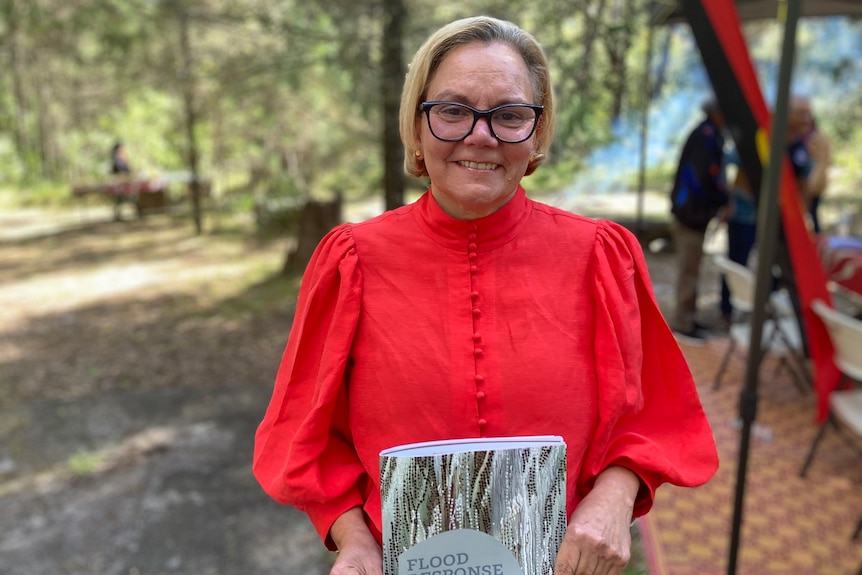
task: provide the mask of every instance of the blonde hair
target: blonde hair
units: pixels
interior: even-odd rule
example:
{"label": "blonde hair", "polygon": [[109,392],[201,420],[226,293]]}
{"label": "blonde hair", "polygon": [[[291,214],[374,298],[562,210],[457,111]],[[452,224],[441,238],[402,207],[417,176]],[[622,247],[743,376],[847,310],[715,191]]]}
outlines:
{"label": "blonde hair", "polygon": [[547,59],[541,46],[532,35],[510,22],[484,16],[478,16],[454,21],[440,29],[429,37],[416,53],[407,73],[402,93],[400,108],[400,133],[405,152],[405,170],[408,174],[419,177],[427,175],[424,161],[415,155],[419,142],[416,119],[421,112],[418,105],[425,100],[428,85],[445,57],[455,48],[476,42],[486,44],[501,42],[511,47],[520,54],[529,70],[535,104],[542,105],[544,109],[536,129],[537,149],[529,164],[525,175],[531,174],[546,158],[545,154],[553,141],[555,112]]}

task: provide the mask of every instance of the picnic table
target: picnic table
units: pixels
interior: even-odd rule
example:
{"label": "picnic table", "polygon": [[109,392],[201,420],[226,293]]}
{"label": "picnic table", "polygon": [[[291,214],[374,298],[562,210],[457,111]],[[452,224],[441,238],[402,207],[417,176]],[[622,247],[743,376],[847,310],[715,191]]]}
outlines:
{"label": "picnic table", "polygon": [[120,205],[125,202],[134,203],[138,217],[142,217],[148,212],[166,209],[167,203],[167,188],[168,184],[163,178],[143,178],[139,179],[129,178],[118,179],[92,184],[76,185],[72,187],[72,195],[79,198],[94,195],[106,197],[114,201],[115,209],[115,217],[119,218]]}

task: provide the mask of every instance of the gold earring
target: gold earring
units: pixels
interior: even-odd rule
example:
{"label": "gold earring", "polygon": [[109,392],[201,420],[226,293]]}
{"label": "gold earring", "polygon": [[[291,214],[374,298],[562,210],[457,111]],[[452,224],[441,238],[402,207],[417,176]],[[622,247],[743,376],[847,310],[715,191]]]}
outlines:
{"label": "gold earring", "polygon": [[420,150],[415,150],[414,154],[416,158],[420,158],[422,154]]}

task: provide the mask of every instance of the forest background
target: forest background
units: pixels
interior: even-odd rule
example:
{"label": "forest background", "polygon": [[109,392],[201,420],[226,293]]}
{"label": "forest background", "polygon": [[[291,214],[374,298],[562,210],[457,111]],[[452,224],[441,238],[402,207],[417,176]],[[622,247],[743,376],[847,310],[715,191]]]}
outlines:
{"label": "forest background", "polygon": [[[21,203],[69,200],[69,186],[106,180],[112,143],[124,141],[137,174],[170,180],[207,179],[221,208],[244,211],[289,200],[332,197],[338,191],[348,200],[384,196],[388,207],[398,206],[411,191],[421,191],[427,183],[404,178],[396,123],[401,84],[409,58],[431,31],[454,18],[482,13],[513,20],[532,32],[545,48],[550,59],[559,113],[557,135],[548,163],[525,183],[530,191],[571,193],[632,188],[638,185],[641,129],[646,108],[648,185],[666,189],[680,145],[710,89],[695,42],[686,24],[649,29],[649,2],[641,0],[548,0],[537,4],[498,0],[439,3],[420,0],[377,0],[357,2],[338,0],[0,0],[0,48],[5,65],[0,68],[0,196]],[[799,32],[793,92],[812,96],[819,124],[835,141],[834,189],[856,195],[862,175],[862,22],[841,18],[803,19]],[[780,58],[781,28],[772,20],[745,24],[746,38],[769,101]]]}

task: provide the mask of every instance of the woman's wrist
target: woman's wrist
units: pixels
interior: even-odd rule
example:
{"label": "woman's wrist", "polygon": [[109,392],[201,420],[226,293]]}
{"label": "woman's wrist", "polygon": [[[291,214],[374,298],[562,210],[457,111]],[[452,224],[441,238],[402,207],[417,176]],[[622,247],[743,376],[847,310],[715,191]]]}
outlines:
{"label": "woman's wrist", "polygon": [[376,541],[365,521],[365,516],[362,508],[357,506],[348,510],[341,515],[334,521],[330,530],[330,536],[337,549],[341,550],[345,547],[354,544],[368,544],[372,541],[376,546]]}
{"label": "woman's wrist", "polygon": [[633,509],[639,492],[641,487],[641,480],[633,471],[621,466],[615,465],[609,467],[599,474],[594,485],[593,490],[598,490],[612,496],[619,501],[623,501]]}

